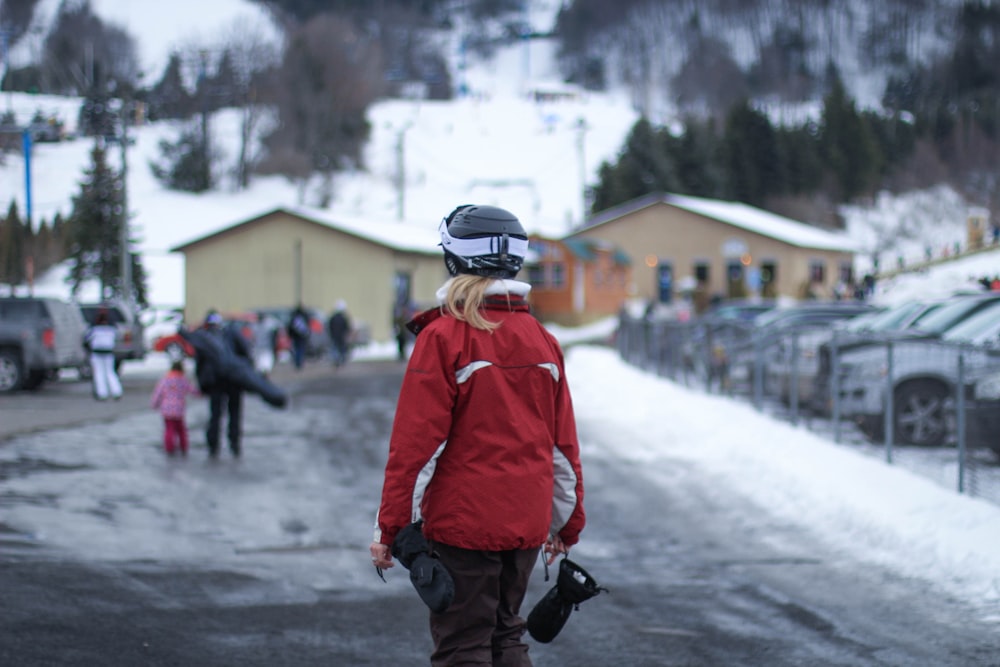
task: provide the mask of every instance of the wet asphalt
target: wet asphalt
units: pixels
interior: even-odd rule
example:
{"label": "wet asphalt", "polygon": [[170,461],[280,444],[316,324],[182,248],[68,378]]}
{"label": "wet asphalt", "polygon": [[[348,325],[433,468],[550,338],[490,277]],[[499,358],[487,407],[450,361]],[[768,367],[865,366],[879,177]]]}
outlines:
{"label": "wet asphalt", "polygon": [[[356,361],[336,371],[318,361],[299,373],[280,367],[274,378],[293,395],[288,410],[277,411],[248,398],[243,459],[209,462],[203,444],[204,404],[195,404],[189,412],[193,449],[187,460],[167,460],[159,446],[159,419],[146,405],[155,377],[126,376],[126,397],[118,403],[94,403],[83,383],[61,382],[34,393],[0,397],[0,665],[424,665],[430,649],[426,613],[399,567],[387,573],[389,584],[378,580],[368,564],[367,546],[403,364]],[[832,551],[797,525],[773,518],[680,460],[644,465],[615,456],[628,439],[588,419],[585,406],[577,406],[587,488],[588,527],[572,556],[610,590],[581,606],[551,645],[528,641],[537,666],[863,665],[1000,666],[1000,626],[987,612],[941,594],[929,585]],[[529,608],[549,587],[539,564],[527,595]]]}

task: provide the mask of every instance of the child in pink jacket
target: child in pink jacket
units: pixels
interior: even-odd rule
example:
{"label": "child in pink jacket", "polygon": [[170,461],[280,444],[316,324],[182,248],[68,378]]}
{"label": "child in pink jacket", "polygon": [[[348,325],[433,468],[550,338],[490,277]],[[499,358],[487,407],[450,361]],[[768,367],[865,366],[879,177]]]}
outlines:
{"label": "child in pink jacket", "polygon": [[167,455],[173,455],[177,449],[186,457],[188,450],[188,436],[185,420],[187,395],[201,395],[193,383],[185,376],[182,361],[175,361],[166,375],[158,381],[151,398],[151,407],[159,409],[164,421],[164,447]]}

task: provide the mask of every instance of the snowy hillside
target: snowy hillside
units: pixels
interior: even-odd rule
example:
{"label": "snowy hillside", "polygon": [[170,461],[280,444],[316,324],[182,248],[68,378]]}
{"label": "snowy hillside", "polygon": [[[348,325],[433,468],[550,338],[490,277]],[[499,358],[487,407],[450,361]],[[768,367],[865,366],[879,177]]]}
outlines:
{"label": "snowy hillside", "polygon": [[[606,95],[581,95],[578,99],[536,104],[521,94],[519,53],[514,49],[493,62],[468,70],[469,84],[475,94],[453,102],[386,101],[371,108],[372,139],[365,152],[366,170],[336,179],[331,213],[423,226],[432,234],[442,216],[459,203],[500,204],[518,214],[530,231],[559,236],[580,222],[583,184],[592,182],[602,161],[613,160],[636,116],[625,102]],[[152,176],[147,163],[159,159],[158,141],[175,136],[176,128],[168,122],[132,129],[137,142],[129,150],[128,197],[132,220],[151,280],[151,301],[163,305],[179,305],[183,298],[182,258],[168,253],[168,248],[281,205],[316,204],[316,188],[301,189],[280,177],[257,178],[248,192],[234,192],[224,177],[221,190],[203,195],[165,191]],[[33,221],[50,220],[58,212],[68,216],[92,147],[90,140],[80,139],[59,144],[37,144],[34,151],[32,177]],[[25,123],[36,110],[58,117],[74,129],[80,100],[6,93],[5,104]],[[221,157],[218,171],[223,177],[235,159],[238,137],[238,118],[234,112],[219,112],[211,120],[213,143]],[[12,154],[0,169],[0,202],[17,201],[22,214],[26,209],[24,163],[20,155]],[[543,71],[544,47],[534,45],[535,71]],[[397,188],[400,154],[404,155],[405,190]],[[112,165],[120,165],[117,146],[109,155]]]}
{"label": "snowy hillside", "polygon": [[[366,170],[339,176],[333,184],[332,215],[397,222],[434,232],[441,217],[460,202],[503,205],[518,215],[530,231],[559,237],[581,221],[584,186],[594,183],[601,162],[614,159],[637,116],[627,100],[617,95],[584,93],[556,102],[533,102],[524,94],[532,88],[556,85],[552,45],[541,40],[504,49],[490,62],[471,62],[462,75],[471,95],[449,102],[391,100],[374,105],[369,113],[373,136],[365,152]],[[239,123],[234,111],[214,114],[211,125],[223,186],[217,191],[200,195],[166,191],[152,176],[147,163],[159,158],[158,141],[176,136],[176,128],[167,122],[132,129],[137,142],[129,150],[128,197],[131,220],[150,279],[150,299],[156,305],[181,306],[184,291],[182,257],[168,252],[171,247],[282,205],[317,204],[317,183],[302,189],[280,177],[257,178],[247,192],[234,192],[226,176],[235,161]],[[858,274],[868,271],[877,251],[885,267],[901,256],[910,261],[921,259],[929,242],[935,249],[963,242],[968,205],[947,189],[900,198],[880,197],[872,208],[847,208],[848,230],[867,249],[858,258]],[[32,174],[33,221],[50,220],[58,212],[68,216],[93,144],[88,139],[35,146]],[[0,109],[12,109],[21,123],[38,110],[60,118],[74,128],[80,100],[4,92],[0,100]],[[15,199],[24,216],[26,195],[24,159],[18,154],[11,154],[0,168],[0,207]],[[147,49],[145,18],[129,0],[94,0],[95,11],[116,13]],[[250,4],[231,0],[213,4],[205,26],[224,23],[223,13],[245,9]],[[532,17],[542,28],[555,3],[535,3],[541,15]],[[37,289],[66,292],[60,280],[51,278]],[[170,43],[165,30],[154,39],[164,58]],[[112,165],[120,164],[117,146],[109,154]],[[402,168],[404,188],[397,186]]]}

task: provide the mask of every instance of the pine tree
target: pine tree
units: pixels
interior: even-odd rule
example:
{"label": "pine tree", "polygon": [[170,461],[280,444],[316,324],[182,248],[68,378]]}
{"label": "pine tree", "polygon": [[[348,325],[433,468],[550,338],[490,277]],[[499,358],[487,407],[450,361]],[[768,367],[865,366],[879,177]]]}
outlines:
{"label": "pine tree", "polygon": [[90,90],[85,98],[78,115],[78,125],[79,131],[83,136],[109,138],[116,136],[117,130],[117,114],[111,107],[110,97],[99,87],[95,87]]}
{"label": "pine tree", "polygon": [[[122,176],[108,166],[104,147],[99,141],[91,152],[92,164],[85,172],[80,191],[73,199],[73,208],[68,222],[70,237],[70,257],[72,261],[69,280],[74,296],[86,280],[95,279],[100,282],[102,297],[124,299],[121,273],[122,227],[125,222]],[[138,254],[132,254],[132,292],[126,300],[145,305],[145,274]]]}
{"label": "pine tree", "polygon": [[838,75],[833,79],[830,93],[825,97],[820,127],[819,144],[823,160],[838,185],[837,199],[847,201],[871,189],[876,183],[883,159],[871,129],[857,110],[854,101],[848,95]]}
{"label": "pine tree", "polygon": [[183,130],[176,141],[161,140],[159,147],[162,157],[159,163],[150,162],[150,167],[153,174],[168,189],[190,192],[205,192],[213,188],[211,148],[205,142],[206,137],[200,129],[190,126]]}
{"label": "pine tree", "polygon": [[775,133],[766,115],[752,108],[747,102],[732,107],[727,119],[723,142],[723,156],[727,198],[763,207],[769,195],[782,192],[785,186]]}
{"label": "pine tree", "polygon": [[225,49],[222,53],[214,75],[203,79],[200,83],[204,86],[204,90],[196,93],[199,97],[203,94],[208,95],[208,109],[213,110],[239,106],[240,100],[240,87],[232,54],[229,49]]}
{"label": "pine tree", "polygon": [[182,63],[179,53],[173,52],[160,80],[153,86],[148,95],[149,110],[148,115],[151,120],[187,118],[194,110],[194,102],[192,96],[184,86],[182,72]]}
{"label": "pine tree", "polygon": [[599,182],[594,191],[593,210],[599,211],[647,194],[659,191],[676,191],[679,182],[675,167],[667,148],[667,130],[656,130],[647,119],[641,118],[632,128],[617,163],[613,165],[606,163],[599,169]]}
{"label": "pine tree", "polygon": [[25,281],[25,249],[24,238],[25,230],[20,218],[16,202],[12,200],[6,216],[3,220],[0,231],[0,281],[15,286]]}

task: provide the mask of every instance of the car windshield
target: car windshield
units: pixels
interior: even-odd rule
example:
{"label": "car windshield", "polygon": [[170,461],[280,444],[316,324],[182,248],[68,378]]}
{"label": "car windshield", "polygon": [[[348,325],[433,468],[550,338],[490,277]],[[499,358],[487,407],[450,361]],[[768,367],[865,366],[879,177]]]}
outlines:
{"label": "car windshield", "polygon": [[959,323],[947,331],[942,336],[942,340],[957,342],[968,342],[979,344],[997,343],[1000,336],[1000,301],[996,301]]}
{"label": "car windshield", "polygon": [[872,313],[865,313],[846,320],[841,323],[844,329],[850,331],[856,331],[879,330],[883,328],[882,321],[886,315],[890,314],[891,311],[884,313],[880,311]]}
{"label": "car windshield", "polygon": [[909,328],[919,329],[920,327],[926,319],[946,305],[944,302],[938,302],[925,305],[924,309],[915,314],[914,318],[908,325]]}
{"label": "car windshield", "polygon": [[736,320],[734,319],[748,320],[752,319],[758,315],[764,313],[773,309],[773,305],[762,303],[760,304],[724,304],[706,313],[709,318],[715,319]]}
{"label": "car windshield", "polygon": [[14,320],[25,321],[39,318],[45,316],[45,310],[42,302],[31,300],[13,300],[0,302],[0,318],[10,320]]}
{"label": "car windshield", "polygon": [[841,306],[790,308],[770,311],[763,313],[752,321],[757,328],[769,328],[804,322],[814,323],[819,322],[827,322],[852,318],[868,313],[869,311],[857,308],[852,305],[845,305]]}
{"label": "car windshield", "polygon": [[978,298],[962,299],[944,305],[920,320],[914,328],[922,332],[933,334],[940,334],[951,329],[968,316],[968,314],[979,308],[983,307],[983,300]]}
{"label": "car windshield", "polygon": [[109,324],[115,325],[123,323],[125,321],[122,313],[116,308],[109,308],[105,306],[81,306],[81,311],[89,324],[94,324],[98,313],[104,311],[107,315]]}
{"label": "car windshield", "polygon": [[791,316],[796,311],[790,308],[779,308],[766,311],[760,314],[753,319],[754,325],[761,327],[767,326],[775,322]]}
{"label": "car windshield", "polygon": [[925,308],[925,304],[917,302],[910,302],[873,314],[856,317],[849,321],[846,328],[853,331],[865,330],[888,331],[900,329],[906,325],[916,313]]}

